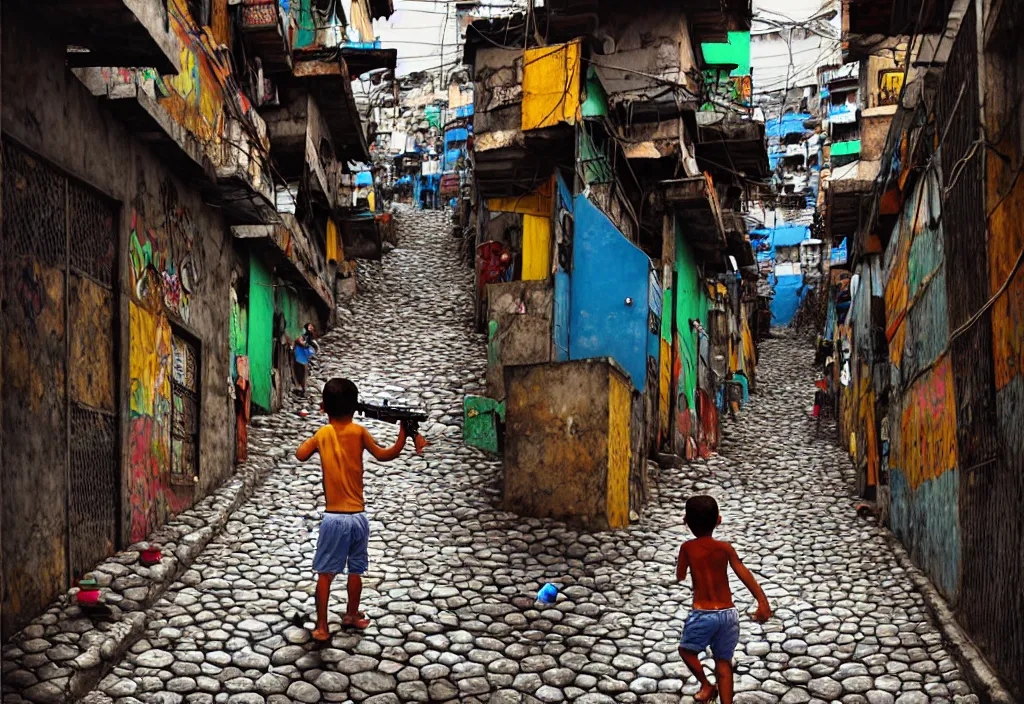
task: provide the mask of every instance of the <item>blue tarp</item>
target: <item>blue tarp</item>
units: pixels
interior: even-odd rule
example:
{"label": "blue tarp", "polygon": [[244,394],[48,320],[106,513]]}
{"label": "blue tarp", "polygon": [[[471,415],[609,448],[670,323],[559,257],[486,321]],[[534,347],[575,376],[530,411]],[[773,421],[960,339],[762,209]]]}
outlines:
{"label": "blue tarp", "polygon": [[803,291],[801,291],[802,281],[802,276],[798,274],[780,276],[772,276],[775,281],[775,295],[771,303],[772,319],[772,325],[788,325],[794,316],[802,299]]}
{"label": "blue tarp", "polygon": [[454,128],[449,130],[445,134],[445,141],[446,145],[453,141],[466,141],[468,137],[468,130],[465,128]]}
{"label": "blue tarp", "polygon": [[373,180],[372,173],[369,171],[365,171],[356,173],[356,186],[372,186]]}
{"label": "blue tarp", "polygon": [[809,227],[801,225],[781,225],[773,228],[761,228],[751,231],[750,236],[751,240],[763,239],[767,239],[770,246],[770,252],[773,252],[776,246],[792,246],[797,245],[805,239],[809,238]]}
{"label": "blue tarp", "polygon": [[811,118],[811,114],[799,113],[790,113],[782,116],[780,123],[779,118],[772,118],[766,121],[766,137],[781,137],[789,134],[806,132],[803,122]]}
{"label": "blue tarp", "polygon": [[848,255],[847,246],[847,240],[845,237],[838,246],[833,247],[830,260],[832,265],[841,265],[846,264]]}

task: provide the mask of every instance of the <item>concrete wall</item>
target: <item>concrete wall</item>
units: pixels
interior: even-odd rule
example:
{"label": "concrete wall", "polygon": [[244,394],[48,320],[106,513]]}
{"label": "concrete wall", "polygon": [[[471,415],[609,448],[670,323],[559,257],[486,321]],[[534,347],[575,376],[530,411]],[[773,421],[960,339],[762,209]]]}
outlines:
{"label": "concrete wall", "polygon": [[504,369],[505,365],[526,365],[552,361],[552,336],[554,305],[554,292],[550,280],[542,281],[519,281],[488,285],[487,293],[488,309],[488,354],[487,387],[489,397],[499,400],[505,398]]}
{"label": "concrete wall", "polygon": [[505,369],[507,393],[504,504],[506,509],[523,515],[575,519],[599,529],[628,525],[630,457],[630,385],[625,375],[605,359],[593,359],[524,366],[510,366]]}
{"label": "concrete wall", "polygon": [[[218,485],[232,470],[232,406],[225,381],[229,375],[229,300],[231,246],[224,241],[229,235],[217,211],[205,205],[200,195],[179,181],[111,116],[65,67],[65,46],[31,21],[15,17],[5,8],[3,23],[3,131],[75,179],[83,181],[118,203],[121,212],[117,226],[117,310],[120,332],[113,348],[117,350],[120,429],[122,434],[120,544],[132,543]],[[6,479],[11,468],[5,466],[4,572],[23,566],[25,574],[40,571],[39,581],[21,576],[8,582],[8,594],[39,588],[19,609],[4,608],[5,625],[14,626],[54,596],[63,585],[62,564],[40,565],[39,557],[62,554],[62,533],[43,541],[26,539],[36,516],[60,503],[60,488],[12,499]],[[199,483],[179,488],[169,483],[169,376],[172,372],[171,329],[193,334],[200,341],[201,417]]]}

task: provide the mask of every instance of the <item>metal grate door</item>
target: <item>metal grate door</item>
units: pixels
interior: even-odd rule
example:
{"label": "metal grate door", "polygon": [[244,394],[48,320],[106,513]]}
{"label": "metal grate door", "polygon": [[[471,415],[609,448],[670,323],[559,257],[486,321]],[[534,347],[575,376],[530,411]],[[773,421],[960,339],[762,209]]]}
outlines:
{"label": "metal grate door", "polygon": [[3,612],[3,633],[11,632],[117,546],[120,508],[119,433],[117,417],[116,276],[116,205],[46,164],[19,146],[3,140],[3,220],[2,236],[4,303],[2,337],[6,403],[3,409],[3,559],[7,588]]}

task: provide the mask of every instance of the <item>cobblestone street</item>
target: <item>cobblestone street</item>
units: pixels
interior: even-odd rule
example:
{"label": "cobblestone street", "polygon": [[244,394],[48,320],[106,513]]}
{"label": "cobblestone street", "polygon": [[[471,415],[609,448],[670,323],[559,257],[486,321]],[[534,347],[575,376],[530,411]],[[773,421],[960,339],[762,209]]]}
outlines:
{"label": "cobblestone street", "polygon": [[[678,544],[690,536],[682,521],[682,504],[692,492],[708,491],[719,499],[724,517],[718,536],[731,542],[765,588],[776,614],[763,628],[742,614],[752,609],[751,597],[737,580],[733,586],[743,627],[735,674],[739,702],[910,704],[977,701],[946,649],[921,596],[875,524],[855,516],[849,461],[826,431],[817,439],[807,413],[813,392],[810,344],[783,335],[762,344],[757,393],[737,421],[725,420],[720,455],[684,468],[662,470],[643,518],[623,532],[588,534],[554,521],[521,518],[498,510],[501,463],[461,443],[462,396],[481,392],[487,354],[483,337],[471,331],[471,269],[459,260],[441,214],[407,211],[399,217],[399,247],[378,264],[361,265],[358,296],[342,305],[337,326],[325,335],[311,371],[311,395],[277,415],[257,419],[250,434],[250,462],[271,462],[269,475],[189,568],[148,611],[145,634],[89,697],[91,701],[144,702],[471,702],[678,702],[698,689],[676,653],[690,588],[673,582]],[[424,433],[432,444],[421,458],[410,451],[386,466],[367,459],[366,497],[372,530],[364,606],[373,623],[364,634],[341,630],[344,586],[336,581],[331,605],[333,640],[321,649],[310,640],[314,579],[312,564],[322,493],[318,459],[299,464],[292,453],[322,423],[315,388],[334,375],[355,379],[364,399],[405,400],[431,409]],[[548,580],[561,585],[559,601],[548,609],[535,605],[536,591]],[[379,442],[393,442],[396,427],[367,423]]]}

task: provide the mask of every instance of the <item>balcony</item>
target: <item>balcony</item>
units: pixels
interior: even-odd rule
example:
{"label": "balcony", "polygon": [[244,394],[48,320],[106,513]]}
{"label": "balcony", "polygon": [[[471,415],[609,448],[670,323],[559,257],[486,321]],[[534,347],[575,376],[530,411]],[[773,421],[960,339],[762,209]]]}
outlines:
{"label": "balcony", "polygon": [[68,47],[67,64],[72,68],[119,65],[124,66],[150,66],[165,74],[175,74],[181,69],[179,43],[169,24],[166,2],[162,0],[91,0],[87,2],[72,0],[52,0],[48,2],[33,2],[18,0],[9,4],[21,7],[37,26],[46,27],[46,32],[59,36]]}
{"label": "balcony", "polygon": [[240,13],[239,28],[246,42],[253,52],[261,58],[264,70],[270,74],[291,72],[293,64],[293,60],[289,36],[288,17],[281,14],[279,0],[245,0]]}
{"label": "balcony", "polygon": [[293,76],[303,84],[316,101],[322,116],[328,127],[338,158],[342,160],[369,161],[369,154],[366,138],[351,86],[351,73],[344,59],[335,50],[296,51]]}
{"label": "balcony", "polygon": [[379,40],[370,42],[344,42],[341,46],[341,54],[353,78],[363,75],[371,71],[384,69],[393,71],[396,67],[397,61],[397,49],[383,49]]}
{"label": "balcony", "polygon": [[269,150],[265,124],[253,110],[234,118],[221,106],[220,132],[198,120],[182,108],[181,99],[172,84],[150,69],[106,68],[81,68],[73,71],[93,95],[104,100],[113,114],[183,180],[191,183],[211,201],[220,205],[231,223],[257,223],[276,218],[267,154]]}
{"label": "balcony", "polygon": [[710,177],[706,174],[701,176],[663,181],[659,185],[659,192],[667,209],[671,210],[686,223],[687,240],[710,261],[721,261],[720,253],[728,246],[722,210]]}
{"label": "balcony", "polygon": [[280,222],[270,224],[244,225],[231,227],[233,236],[250,244],[275,265],[276,272],[281,278],[312,290],[328,311],[333,309],[333,297],[327,279],[325,257],[313,243],[303,227],[293,215],[280,213]]}
{"label": "balcony", "polygon": [[714,173],[729,172],[740,172],[750,179],[766,178],[770,174],[767,151],[765,145],[765,124],[743,119],[733,113],[703,112],[695,114],[700,128],[701,141],[695,145],[696,158],[700,170]]}

